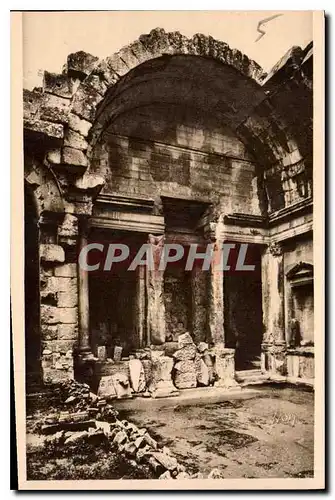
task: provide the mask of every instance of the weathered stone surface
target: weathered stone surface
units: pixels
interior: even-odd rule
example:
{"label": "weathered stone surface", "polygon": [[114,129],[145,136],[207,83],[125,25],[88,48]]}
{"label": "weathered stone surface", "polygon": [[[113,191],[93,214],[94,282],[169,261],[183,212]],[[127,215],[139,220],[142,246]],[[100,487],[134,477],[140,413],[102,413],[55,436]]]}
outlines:
{"label": "weathered stone surface", "polygon": [[64,146],[68,146],[75,149],[86,151],[88,147],[88,144],[84,137],[79,133],[74,131],[70,129],[68,129],[65,135],[64,142]]}
{"label": "weathered stone surface", "polygon": [[88,160],[85,154],[81,150],[75,149],[71,147],[64,147],[62,150],[62,163],[69,165],[77,166],[82,167],[87,167],[88,165]]}
{"label": "weathered stone surface", "polygon": [[209,479],[223,479],[224,477],[223,473],[218,469],[216,468],[209,473],[208,478]]}
{"label": "weathered stone surface", "polygon": [[199,352],[202,353],[203,353],[209,349],[208,343],[204,342],[200,342],[197,347]]}
{"label": "weathered stone surface", "polygon": [[141,392],[145,390],[146,386],[144,370],[143,366],[140,360],[136,359],[130,359],[129,362],[130,379],[131,385],[135,393],[136,392]]}
{"label": "weathered stone surface", "polygon": [[78,297],[76,292],[73,288],[66,292],[58,292],[57,295],[58,299],[57,303],[58,307],[65,308],[72,308],[77,306],[78,304]]}
{"label": "weathered stone surface", "polygon": [[64,250],[61,246],[54,244],[41,244],[40,247],[40,255],[41,261],[48,262],[52,263],[53,262],[63,263],[65,260],[65,255]]}
{"label": "weathered stone surface", "polygon": [[144,359],[142,360],[141,360],[144,371],[145,379],[146,383],[146,387],[149,387],[151,383],[152,377],[152,361],[149,359]]}
{"label": "weathered stone surface", "polygon": [[194,361],[190,360],[186,360],[184,361],[178,361],[174,366],[175,373],[174,380],[175,386],[179,389],[192,388],[196,387],[197,383],[196,373]]}
{"label": "weathered stone surface", "polygon": [[58,307],[41,304],[40,309],[40,311],[41,323],[50,324],[55,324],[59,322],[59,311]]}
{"label": "weathered stone surface", "polygon": [[100,381],[98,389],[98,396],[110,399],[118,397],[117,396],[116,391],[114,386],[113,377],[114,376],[103,376]]}
{"label": "weathered stone surface", "polygon": [[198,385],[203,386],[208,386],[210,381],[209,372],[208,368],[203,360],[199,354],[195,359],[194,364],[195,362],[195,368],[197,381]]}
{"label": "weathered stone surface", "polygon": [[194,359],[197,353],[197,349],[195,345],[193,344],[187,344],[182,348],[178,350],[173,354],[173,358],[177,361],[190,360]]}
{"label": "weathered stone surface", "polygon": [[93,88],[85,85],[85,82],[83,82],[78,89],[73,99],[72,103],[72,107],[71,111],[78,116],[83,119],[93,123],[95,116],[97,106],[103,98],[99,92]]}
{"label": "weathered stone surface", "polygon": [[58,327],[58,339],[61,340],[73,340],[78,338],[78,328],[77,324],[65,324],[61,323],[57,325]]}
{"label": "weathered stone surface", "polygon": [[66,213],[64,219],[62,223],[58,228],[58,235],[61,239],[64,238],[76,238],[78,234],[78,219],[75,215],[68,213]]}
{"label": "weathered stone surface", "polygon": [[83,119],[72,113],[70,113],[68,119],[68,127],[74,131],[79,133],[82,137],[87,137],[90,130],[92,126],[92,123]]}
{"label": "weathered stone surface", "polygon": [[24,89],[23,92],[23,109],[24,119],[30,120],[37,116],[40,107],[44,99],[43,93],[39,92],[36,92]]}
{"label": "weathered stone surface", "polygon": [[113,442],[117,444],[125,444],[127,441],[127,435],[124,431],[120,430],[114,437]]}
{"label": "weathered stone surface", "polygon": [[67,324],[70,323],[77,323],[78,319],[78,311],[77,307],[58,307],[58,312],[59,322]]}
{"label": "weathered stone surface", "polygon": [[52,341],[57,339],[58,337],[58,325],[54,324],[41,324],[41,336],[42,340],[48,341],[48,340]]}
{"label": "weathered stone surface", "polygon": [[39,113],[40,119],[49,121],[57,123],[68,123],[68,116],[70,108],[70,100],[64,98],[49,94],[44,94],[44,99],[41,105]]}
{"label": "weathered stone surface", "polygon": [[216,379],[215,386],[225,388],[237,387],[239,386],[235,379],[234,352],[236,352],[232,349],[226,349],[220,346],[217,346],[212,350],[215,355],[215,363],[214,367]]}
{"label": "weathered stone surface", "polygon": [[64,444],[67,445],[77,445],[82,442],[86,440],[88,436],[88,432],[86,431],[82,431],[80,432],[75,432],[65,440]]}
{"label": "weathered stone surface", "polygon": [[174,394],[177,392],[172,382],[171,375],[173,364],[173,359],[169,357],[165,356],[159,356],[152,359],[152,365],[151,380],[149,390],[152,393],[153,397],[163,397]]}
{"label": "weathered stone surface", "polygon": [[193,344],[193,340],[191,336],[187,331],[186,333],[180,334],[178,337],[178,341],[179,349],[181,349],[186,346],[192,344]]}
{"label": "weathered stone surface", "polygon": [[132,397],[132,390],[131,390],[129,378],[123,373],[120,373],[120,372],[113,375],[112,374],[112,378],[117,397],[119,399]]}
{"label": "weathered stone surface", "polygon": [[64,128],[62,124],[52,123],[44,120],[38,119],[24,119],[24,128],[28,130],[34,131],[52,138],[58,139],[62,139],[64,135]]}
{"label": "weathered stone surface", "polygon": [[69,87],[69,79],[67,75],[63,74],[59,74],[51,73],[47,71],[44,71],[43,84],[43,88],[44,92],[47,92],[58,96],[60,97],[69,98],[73,97]]}
{"label": "weathered stone surface", "polygon": [[50,163],[54,165],[59,165],[61,162],[61,149],[59,148],[57,149],[53,149],[48,151],[46,155],[46,159],[48,163]]}
{"label": "weathered stone surface", "polygon": [[93,70],[97,63],[99,58],[83,51],[79,51],[74,53],[69,54],[67,60],[67,71],[68,75],[72,75],[76,76],[78,74],[81,79],[90,74]]}
{"label": "weathered stone surface", "polygon": [[159,452],[153,452],[152,455],[164,468],[170,471],[176,470],[178,466],[178,462],[177,462],[176,458],[168,454]]}
{"label": "weathered stone surface", "polygon": [[74,263],[70,263],[60,266],[56,266],[54,272],[56,277],[76,277],[77,275],[77,265]]}
{"label": "weathered stone surface", "polygon": [[94,174],[91,172],[89,173],[86,171],[83,176],[82,176],[77,179],[76,178],[75,184],[76,188],[85,191],[98,191],[104,186],[105,182],[105,181],[104,177]]}
{"label": "weathered stone surface", "polygon": [[120,346],[116,346],[115,345],[114,350],[113,358],[115,362],[119,362],[121,361],[122,353],[123,348]]}

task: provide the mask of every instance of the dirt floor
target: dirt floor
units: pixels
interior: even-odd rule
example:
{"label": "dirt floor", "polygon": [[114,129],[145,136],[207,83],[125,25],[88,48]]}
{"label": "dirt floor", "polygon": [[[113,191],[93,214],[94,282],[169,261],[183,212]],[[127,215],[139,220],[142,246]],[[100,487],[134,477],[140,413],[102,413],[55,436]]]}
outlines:
{"label": "dirt floor", "polygon": [[168,446],[180,462],[184,464],[190,473],[201,472],[206,474],[214,468],[219,468],[225,478],[313,477],[314,419],[314,393],[300,388],[262,386],[249,394],[242,393],[221,402],[209,403],[204,399],[197,403],[183,402],[170,399],[169,402],[141,405],[136,405],[136,401],[132,401],[132,408],[119,409],[121,416],[132,421],[137,425],[146,427],[150,433],[158,442]]}

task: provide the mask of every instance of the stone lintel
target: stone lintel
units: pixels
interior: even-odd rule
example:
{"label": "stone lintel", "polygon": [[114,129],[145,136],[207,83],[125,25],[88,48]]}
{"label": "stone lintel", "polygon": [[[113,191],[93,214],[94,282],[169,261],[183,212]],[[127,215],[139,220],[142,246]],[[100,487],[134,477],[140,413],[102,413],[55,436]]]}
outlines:
{"label": "stone lintel", "polygon": [[164,217],[138,213],[113,211],[103,216],[93,216],[90,222],[93,227],[124,230],[127,231],[134,231],[144,233],[161,234],[165,229]]}

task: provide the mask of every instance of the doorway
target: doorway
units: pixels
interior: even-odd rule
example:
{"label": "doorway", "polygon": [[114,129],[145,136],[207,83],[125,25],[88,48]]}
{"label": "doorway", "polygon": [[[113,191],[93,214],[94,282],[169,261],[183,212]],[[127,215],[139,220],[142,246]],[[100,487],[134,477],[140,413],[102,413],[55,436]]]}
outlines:
{"label": "doorway", "polygon": [[237,257],[239,250],[239,245],[236,245],[236,252],[232,252],[230,263],[232,271],[225,271],[224,278],[224,321],[226,341],[226,346],[235,349],[235,366],[236,370],[248,370],[260,368],[260,360],[262,336],[262,297],[261,274],[261,255],[259,246],[255,245],[248,245],[248,250],[246,260],[246,264],[253,264],[256,268],[252,271],[236,271],[234,261]]}

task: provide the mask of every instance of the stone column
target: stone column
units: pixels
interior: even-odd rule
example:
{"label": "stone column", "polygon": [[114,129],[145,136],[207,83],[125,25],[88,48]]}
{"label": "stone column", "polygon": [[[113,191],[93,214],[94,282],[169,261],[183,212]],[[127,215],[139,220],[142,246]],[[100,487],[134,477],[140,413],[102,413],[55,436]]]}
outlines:
{"label": "stone column", "polygon": [[136,345],[139,349],[145,347],[144,343],[145,341],[145,266],[139,266],[137,271],[136,284],[136,303],[135,307],[136,317]]}
{"label": "stone column", "polygon": [[[80,355],[84,358],[88,356],[92,356],[89,335],[89,284],[88,271],[79,265],[79,259],[78,261],[78,305],[79,327],[79,341],[78,350]],[[87,244],[88,225],[86,219],[81,219],[79,227],[79,239],[78,258],[81,251]]]}
{"label": "stone column", "polygon": [[224,285],[224,278],[223,271],[215,269],[220,261],[222,242],[217,239],[214,243],[214,249],[212,261],[210,269],[209,280],[209,290],[208,299],[209,319],[208,324],[210,336],[210,340],[214,345],[218,345],[224,347]]}
{"label": "stone column", "polygon": [[154,269],[150,269],[150,266],[147,266],[147,340],[148,344],[160,345],[165,342],[165,315],[164,292],[164,271],[159,271],[158,267],[163,249],[164,241],[164,235],[158,236],[149,235],[148,243],[151,245],[152,256],[153,256]]}
{"label": "stone column", "polygon": [[191,272],[191,292],[192,308],[191,312],[192,316],[192,335],[195,343],[207,340],[207,333],[206,331],[208,322],[207,315],[207,276],[208,272],[202,270],[200,266],[195,266]]}
{"label": "stone column", "polygon": [[284,283],[283,260],[283,254],[281,245],[277,243],[271,243],[262,255],[262,290],[263,312],[263,325],[264,331],[262,347],[262,371],[269,371],[284,374],[285,369],[284,364],[285,339],[284,298]]}

